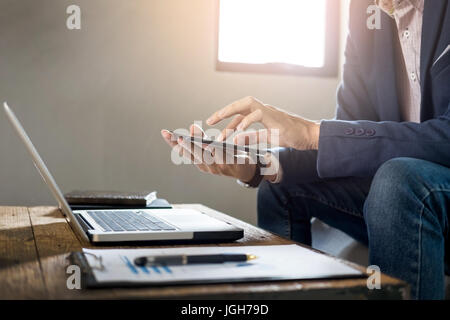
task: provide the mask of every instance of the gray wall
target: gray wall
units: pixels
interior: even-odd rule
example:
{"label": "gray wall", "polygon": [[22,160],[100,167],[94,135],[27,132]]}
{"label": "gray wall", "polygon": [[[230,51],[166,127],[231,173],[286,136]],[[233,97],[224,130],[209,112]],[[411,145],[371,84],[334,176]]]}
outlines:
{"label": "gray wall", "polygon": [[[0,100],[9,102],[23,123],[64,192],[74,189],[134,190],[157,189],[160,195],[175,203],[203,203],[253,223],[256,219],[255,191],[242,189],[231,179],[209,176],[187,166],[176,166],[171,163],[169,150],[160,137],[160,128],[185,128],[194,120],[203,120],[215,110],[232,101],[247,95],[253,95],[266,102],[315,119],[333,117],[338,78],[313,78],[293,76],[228,73],[215,71],[215,0],[80,0],[74,1],[52,0],[0,0]],[[0,111],[0,205],[35,205],[55,203],[36,172],[23,147]],[[68,31],[65,25],[67,5],[76,3],[82,8],[82,31]]]}

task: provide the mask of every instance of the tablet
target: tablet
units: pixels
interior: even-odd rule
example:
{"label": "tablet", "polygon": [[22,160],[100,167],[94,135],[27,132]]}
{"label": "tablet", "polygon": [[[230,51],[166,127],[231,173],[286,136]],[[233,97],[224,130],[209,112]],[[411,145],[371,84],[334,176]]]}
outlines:
{"label": "tablet", "polygon": [[199,143],[213,146],[213,147],[227,150],[228,151],[232,151],[236,154],[238,151],[247,153],[255,155],[266,155],[270,150],[266,149],[255,148],[247,146],[233,144],[211,140],[198,137],[191,136],[179,134],[172,131],[168,131],[175,137],[178,138],[182,138],[183,140],[190,141],[194,143]]}

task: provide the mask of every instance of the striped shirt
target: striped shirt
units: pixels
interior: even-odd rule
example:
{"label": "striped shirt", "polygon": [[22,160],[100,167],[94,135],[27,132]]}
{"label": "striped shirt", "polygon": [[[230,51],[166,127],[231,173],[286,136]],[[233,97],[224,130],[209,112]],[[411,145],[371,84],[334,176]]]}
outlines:
{"label": "striped shirt", "polygon": [[397,78],[397,88],[399,95],[400,111],[404,121],[420,123],[421,90],[420,79],[420,61],[424,0],[376,0],[378,6],[395,20],[397,28],[397,48],[396,52]]}
{"label": "striped shirt", "polygon": [[[423,19],[424,0],[374,0],[381,9],[395,20],[397,29],[396,44],[397,87],[399,98],[399,107],[403,121],[420,123],[421,95],[420,72],[421,39]],[[279,165],[279,170],[275,180],[271,183],[279,183],[282,179],[283,174],[282,167]]]}

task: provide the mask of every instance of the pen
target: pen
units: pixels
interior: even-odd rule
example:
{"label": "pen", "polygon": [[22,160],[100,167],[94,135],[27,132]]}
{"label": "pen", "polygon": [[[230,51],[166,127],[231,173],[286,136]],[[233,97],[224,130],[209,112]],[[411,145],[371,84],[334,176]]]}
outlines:
{"label": "pen", "polygon": [[176,265],[199,264],[210,264],[230,262],[244,262],[258,258],[254,255],[248,254],[212,254],[210,255],[172,255],[150,256],[139,257],[134,260],[135,265],[140,266],[144,266],[148,265],[152,266],[157,265]]}

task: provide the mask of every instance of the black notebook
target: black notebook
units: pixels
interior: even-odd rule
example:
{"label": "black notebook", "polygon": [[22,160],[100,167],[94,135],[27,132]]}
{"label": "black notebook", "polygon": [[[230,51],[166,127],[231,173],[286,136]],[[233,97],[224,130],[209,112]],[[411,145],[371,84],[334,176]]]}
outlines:
{"label": "black notebook", "polygon": [[156,192],[150,192],[146,191],[142,192],[128,192],[106,191],[89,191],[73,191],[65,194],[64,196],[72,209],[77,210],[113,209],[129,209],[133,208],[137,209],[148,208],[159,209],[168,208],[172,208],[168,201],[164,199],[157,198]]}

